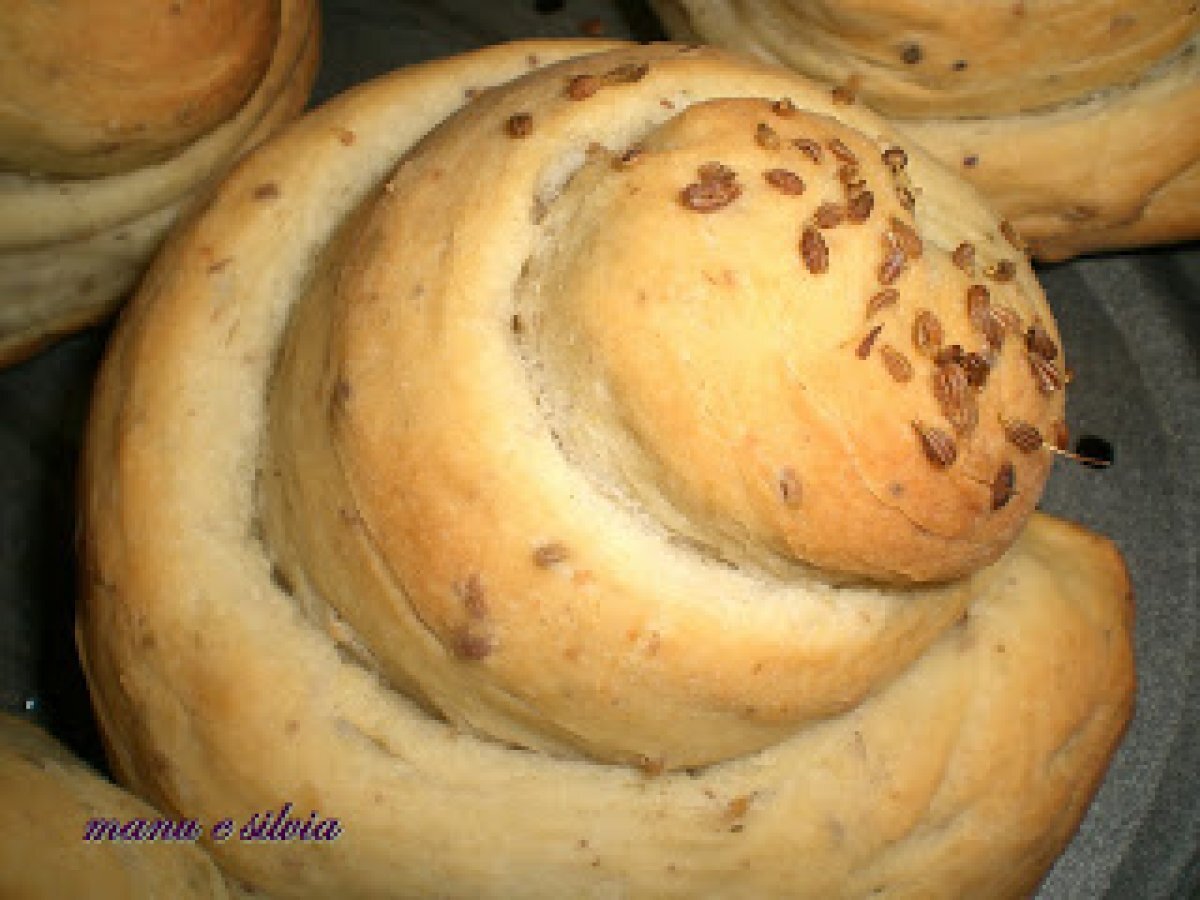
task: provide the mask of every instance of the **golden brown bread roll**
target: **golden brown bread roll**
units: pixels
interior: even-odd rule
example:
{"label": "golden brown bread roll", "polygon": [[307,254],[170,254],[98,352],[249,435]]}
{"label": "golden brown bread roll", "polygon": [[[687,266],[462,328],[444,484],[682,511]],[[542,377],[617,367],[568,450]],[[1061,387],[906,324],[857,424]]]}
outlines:
{"label": "golden brown bread roll", "polygon": [[168,229],[242,154],[303,109],[315,77],[318,51],[318,14],[315,0],[217,0],[205,3],[87,2],[46,3],[18,0],[0,19],[0,365],[24,358],[57,336],[95,322],[111,312],[134,284]]}
{"label": "golden brown bread roll", "polygon": [[[86,897],[98,900],[152,900],[156,898],[190,900],[222,900],[229,896],[222,876],[199,844],[189,839],[185,822],[168,818],[97,774],[41,729],[9,715],[0,715],[0,834],[0,896],[17,900],[54,900],[65,897]],[[169,836],[143,840],[107,839],[108,823],[120,822],[129,835],[159,833]],[[170,831],[157,831],[163,823],[170,825]]]}
{"label": "golden brown bread roll", "polygon": [[0,167],[7,171],[83,176],[113,174],[165,158],[234,115],[265,74],[279,38],[280,8],[275,0],[160,3],[153,0],[126,0],[120,3],[71,0],[49,4],[35,0],[12,0],[0,25],[0,84],[5,84],[5,103],[0,106]]}
{"label": "golden brown bread roll", "polygon": [[81,653],[114,767],[131,787],[166,807],[207,819],[281,808],[338,818],[344,834],[326,845],[221,843],[219,863],[247,884],[281,896],[529,897],[862,896],[883,885],[900,896],[1013,896],[1034,886],[1074,831],[1127,719],[1132,692],[1129,581],[1110,543],[1059,521],[1033,515],[1063,414],[1063,352],[1040,286],[979,195],[869,112],[785,71],[690,47],[530,41],[420,65],[348,91],[251,156],[156,262],[116,335],[101,374],[85,452]]}
{"label": "golden brown bread roll", "polygon": [[651,0],[670,35],[681,40],[702,40],[782,64],[857,94],[941,160],[973,182],[1029,242],[1034,255],[1051,261],[1099,250],[1145,246],[1200,237],[1200,209],[1195,202],[1200,158],[1200,7],[1188,0],[1029,3],[1006,0],[950,5],[919,0],[871,0],[743,2],[739,0]]}

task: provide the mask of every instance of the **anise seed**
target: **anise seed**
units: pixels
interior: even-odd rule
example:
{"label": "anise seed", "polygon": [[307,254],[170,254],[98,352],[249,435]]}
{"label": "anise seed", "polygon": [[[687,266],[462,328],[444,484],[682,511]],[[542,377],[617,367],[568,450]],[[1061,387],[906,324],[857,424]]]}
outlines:
{"label": "anise seed", "polygon": [[853,165],[858,164],[858,158],[841,139],[834,137],[827,142],[827,147],[834,156],[843,162]]}
{"label": "anise seed", "polygon": [[874,326],[859,343],[855,351],[855,355],[860,359],[865,359],[869,356],[876,339],[882,330],[883,324],[881,323]]}
{"label": "anise seed", "polygon": [[792,144],[809,158],[812,162],[820,164],[823,160],[823,151],[820,144],[814,140],[806,138],[797,138],[792,141]]}
{"label": "anise seed", "polygon": [[803,230],[800,248],[802,257],[808,271],[813,274],[821,274],[827,272],[829,263],[827,243],[816,228],[809,226]]}
{"label": "anise seed", "polygon": [[533,127],[533,117],[528,113],[515,113],[506,120],[505,127],[506,132],[510,137],[517,138],[523,138],[532,133]]}
{"label": "anise seed", "polygon": [[982,389],[986,384],[990,372],[991,366],[987,359],[978,353],[971,352],[965,355],[961,364],[966,374],[969,386],[976,389]]}
{"label": "anise seed", "polygon": [[935,398],[944,410],[963,404],[966,400],[969,386],[969,380],[966,370],[960,365],[956,363],[948,363],[935,366],[932,377],[932,390]]}
{"label": "anise seed", "polygon": [[1033,323],[1026,332],[1026,346],[1029,351],[1049,361],[1056,359],[1058,355],[1058,347],[1044,327],[1039,323]]}
{"label": "anise seed", "polygon": [[889,244],[885,250],[885,256],[877,271],[877,279],[880,284],[885,286],[893,284],[903,272],[907,262],[904,252],[897,246]]}
{"label": "anise seed", "polygon": [[919,439],[923,451],[927,459],[936,467],[943,468],[950,466],[955,460],[957,456],[957,449],[953,438],[942,429],[917,421],[912,421],[912,425]]}
{"label": "anise seed", "polygon": [[939,349],[934,356],[934,362],[938,365],[943,365],[951,363],[960,363],[965,356],[962,346],[958,344],[951,344]]}
{"label": "anise seed", "polygon": [[1004,424],[1004,431],[1006,439],[1023,453],[1033,453],[1042,447],[1043,441],[1042,435],[1036,427],[1029,423],[1022,420],[1015,420]]}
{"label": "anise seed", "polygon": [[961,270],[969,275],[974,275],[975,271],[975,255],[976,253],[974,245],[968,242],[962,242],[956,247],[951,256],[952,262]]}
{"label": "anise seed", "polygon": [[968,317],[974,328],[981,330],[984,317],[991,307],[990,292],[984,284],[973,284],[968,287],[966,297]]}
{"label": "anise seed", "polygon": [[934,313],[928,310],[920,310],[916,315],[913,325],[913,341],[917,351],[927,355],[935,353],[941,348],[943,341],[943,332],[940,322]]}
{"label": "anise seed", "polygon": [[917,232],[904,221],[896,217],[891,217],[889,224],[889,232],[891,239],[903,252],[908,259],[918,259],[922,256],[923,244]]}
{"label": "anise seed", "polygon": [[883,288],[875,293],[868,301],[866,312],[866,318],[870,318],[883,309],[893,305],[898,301],[899,295],[898,291],[893,288]]}
{"label": "anise seed", "polygon": [[993,512],[1002,508],[1010,501],[1015,492],[1015,469],[1011,462],[1006,462],[1001,465],[991,486],[991,499]]}
{"label": "anise seed", "polygon": [[805,183],[799,175],[787,169],[777,168],[765,171],[763,175],[768,184],[786,195],[797,196],[803,193],[805,189]]}
{"label": "anise seed", "polygon": [[874,194],[869,191],[862,190],[852,196],[847,205],[847,218],[853,222],[863,222],[869,218],[874,208]]}
{"label": "anise seed", "polygon": [[566,546],[558,542],[548,542],[535,547],[533,554],[533,563],[540,568],[547,568],[568,559],[569,552]]}
{"label": "anise seed", "polygon": [[828,202],[821,204],[814,213],[814,224],[820,229],[831,229],[841,224],[845,217],[846,213],[845,207],[840,204]]}
{"label": "anise seed", "polygon": [[906,383],[912,380],[914,373],[912,364],[904,354],[886,343],[880,349],[881,358],[886,369],[893,380],[899,383]]}
{"label": "anise seed", "polygon": [[1044,395],[1049,395],[1064,387],[1063,376],[1052,362],[1039,355],[1032,353],[1026,353],[1026,357],[1037,388]]}
{"label": "anise seed", "polygon": [[702,173],[701,180],[688,185],[680,192],[680,202],[687,208],[698,212],[707,213],[719,210],[729,205],[741,195],[742,188],[733,178],[717,177],[705,178]]}

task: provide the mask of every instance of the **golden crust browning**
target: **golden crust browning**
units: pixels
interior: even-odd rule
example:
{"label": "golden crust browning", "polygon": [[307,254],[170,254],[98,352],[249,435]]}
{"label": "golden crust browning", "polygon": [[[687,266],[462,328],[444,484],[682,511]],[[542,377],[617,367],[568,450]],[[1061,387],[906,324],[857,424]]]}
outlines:
{"label": "golden crust browning", "polygon": [[[1061,370],[1062,348],[1029,267],[979,197],[868,113],[786,73],[683,47],[526,42],[418,66],[347,92],[251,156],[155,263],[113,340],[96,395],[83,468],[85,594],[78,643],[116,772],[165,808],[237,816],[289,801],[342,819],[347,833],[327,848],[219,846],[220,864],[249,884],[280,895],[586,896],[617,888],[632,896],[858,896],[884,885],[914,896],[1012,896],[1032,888],[1072,834],[1126,722],[1132,687],[1128,577],[1109,542],[1031,512],[1050,461],[1044,446],[1010,440],[1011,416],[1046,434],[1061,413],[1061,389],[1040,390],[1035,365]],[[911,349],[917,310],[937,310],[944,340]],[[1021,322],[983,360],[994,304]],[[904,482],[902,518],[870,486]],[[913,422],[954,433],[954,459]],[[803,246],[809,228],[820,232],[825,262]]]}
{"label": "golden crust browning", "polygon": [[[10,364],[25,358],[56,337],[96,322],[112,312],[132,288],[173,223],[194,208],[239,156],[303,110],[316,74],[319,46],[319,21],[313,0],[286,0],[260,15],[255,11],[236,32],[238,42],[257,28],[257,41],[268,40],[269,66],[257,76],[246,94],[231,95],[219,116],[205,117],[202,109],[183,97],[179,103],[197,111],[185,136],[162,137],[169,144],[152,151],[130,145],[131,156],[82,176],[32,173],[16,163],[0,182],[0,335],[0,364]],[[194,4],[181,5],[182,23],[191,23]],[[141,136],[163,135],[148,125],[134,129]],[[215,89],[206,95],[216,105],[223,93]],[[91,14],[100,15],[113,4],[98,4]],[[223,5],[209,9],[219,20]],[[134,103],[133,96],[123,94],[123,102]],[[148,116],[155,104],[146,98]]]}
{"label": "golden crust browning", "polygon": [[992,2],[949,7],[920,0],[845,0],[832,4],[793,0],[770,3],[744,3],[727,0],[659,0],[654,4],[669,32],[678,39],[704,40],[789,66],[803,73],[847,88],[886,116],[939,159],[974,183],[1016,228],[1040,259],[1059,260],[1083,253],[1189,240],[1200,236],[1200,219],[1186,192],[1190,173],[1200,156],[1200,8],[1183,0],[1146,5],[1122,0],[1044,4]]}
{"label": "golden crust browning", "polygon": [[273,56],[280,30],[280,4],[275,0],[225,0],[163,3],[150,0],[65,0],[51,4],[30,0],[11,0],[0,23],[0,170],[43,175],[87,177],[118,173],[163,160],[233,116],[259,84]]}
{"label": "golden crust browning", "polygon": [[1183,49],[1195,33],[1196,12],[1190,0],[1176,0],[1147,4],[1132,0],[1074,0],[1049,4],[1030,4],[1008,0],[986,0],[969,4],[946,4],[937,0],[842,0],[820,3],[803,0],[748,2],[744,0],[653,0],[672,35],[716,42],[750,55],[783,64],[830,84],[848,85],[865,103],[894,119],[987,117],[1034,111],[1078,99],[1114,86],[1134,83],[1164,59]]}

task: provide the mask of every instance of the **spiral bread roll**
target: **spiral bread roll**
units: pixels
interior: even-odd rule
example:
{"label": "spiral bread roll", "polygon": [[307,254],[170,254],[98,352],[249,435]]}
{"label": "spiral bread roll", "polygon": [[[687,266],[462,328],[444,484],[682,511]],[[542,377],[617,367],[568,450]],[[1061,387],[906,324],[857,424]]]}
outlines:
{"label": "spiral bread roll", "polygon": [[702,40],[788,66],[853,94],[893,120],[898,128],[976,185],[1016,228],[1038,258],[1057,260],[1092,251],[1140,246],[1200,238],[1200,6],[1187,0],[1146,3],[1117,0],[1045,3],[1004,0],[951,5],[920,0],[873,0],[742,2],[738,0],[651,0],[669,34],[680,40]]}
{"label": "spiral bread roll", "polygon": [[150,900],[157,897],[176,897],[182,900],[224,900],[229,894],[219,871],[202,849],[184,836],[153,841],[88,840],[89,821],[102,819],[147,828],[164,821],[160,813],[98,775],[40,728],[8,715],[0,715],[0,795],[6,799],[0,806],[0,896],[30,900],[83,896],[100,900]]}
{"label": "spiral bread roll", "polygon": [[303,109],[315,78],[318,53],[318,14],[315,0],[224,0],[165,3],[142,0],[45,2],[15,0],[0,18],[0,301],[0,365],[22,359],[58,336],[96,322],[112,311],[132,288],[167,231],[242,154]]}
{"label": "spiral bread roll", "polygon": [[340,817],[346,834],[323,848],[215,846],[220,864],[250,885],[283,896],[858,896],[883,885],[903,896],[1009,895],[1033,888],[1075,829],[1128,717],[1132,683],[1129,589],[1120,556],[1106,540],[1033,513],[1063,418],[1063,354],[1052,316],[1026,261],[979,196],[870,112],[792,74],[706,49],[579,42],[516,43],[413,67],[355,89],[312,113],[251,157],[156,262],[117,333],[100,377],[84,460],[84,597],[79,645],[115,771],[145,797],[199,817],[237,816],[286,801]]}

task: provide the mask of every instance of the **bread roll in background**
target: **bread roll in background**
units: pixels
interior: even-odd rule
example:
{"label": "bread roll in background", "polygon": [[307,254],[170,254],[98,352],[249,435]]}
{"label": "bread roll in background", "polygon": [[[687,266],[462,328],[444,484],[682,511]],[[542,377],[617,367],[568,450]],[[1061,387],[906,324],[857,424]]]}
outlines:
{"label": "bread roll in background", "polygon": [[315,78],[319,47],[319,26],[316,0],[226,0],[162,2],[143,0],[65,0],[55,3],[13,0],[0,17],[0,364],[18,361],[57,337],[98,321],[114,310],[133,287],[171,225],[194,206],[241,155],[303,109]]}
{"label": "bread roll in background", "polygon": [[249,156],[156,260],[111,342],[98,384],[83,461],[80,653],[114,772],[160,807],[212,821],[294,804],[299,814],[337,817],[344,833],[326,844],[226,842],[212,848],[221,867],[246,886],[280,897],[1012,897],[1031,892],[1076,829],[1129,717],[1133,688],[1130,587],[1120,555],[1108,540],[1034,512],[1062,429],[1065,353],[1040,287],[1011,232],[974,190],[863,106],[790,72],[701,47],[564,41],[513,43],[411,67],[346,91]]}
{"label": "bread roll in background", "polygon": [[[0,832],[0,896],[17,900],[54,900],[79,897],[100,900],[150,900],[169,897],[184,900],[223,900],[229,896],[222,876],[199,844],[187,839],[132,840],[88,839],[89,822],[101,819],[128,825],[130,835],[165,819],[164,815],[97,774],[41,729],[12,716],[0,715]],[[168,834],[188,834],[174,829]]]}
{"label": "bread roll in background", "polygon": [[914,0],[768,0],[650,0],[669,34],[677,39],[704,41],[782,64],[858,95],[938,158],[979,187],[1027,241],[1036,257],[1052,261],[1108,249],[1134,248],[1200,238],[1200,13],[1196,3],[1180,0],[1149,3],[1114,0],[1043,3],[1006,0],[952,4]]}

